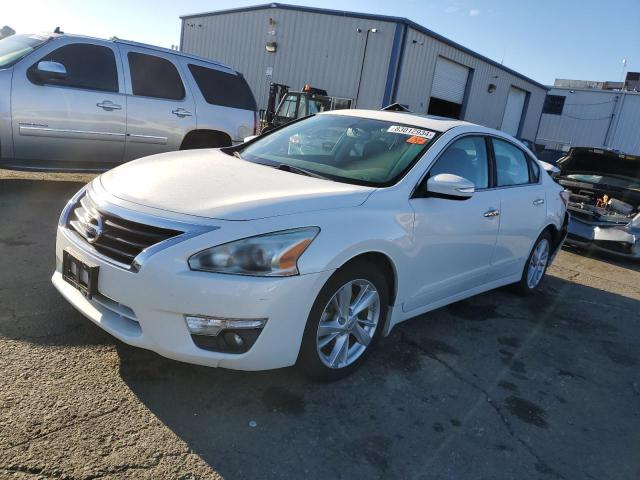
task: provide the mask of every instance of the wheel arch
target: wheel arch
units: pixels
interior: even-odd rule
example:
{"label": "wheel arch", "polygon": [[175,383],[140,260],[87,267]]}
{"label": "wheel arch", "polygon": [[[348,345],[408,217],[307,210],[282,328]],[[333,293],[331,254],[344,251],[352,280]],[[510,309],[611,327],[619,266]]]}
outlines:
{"label": "wheel arch", "polygon": [[232,144],[232,138],[229,133],[219,129],[203,128],[196,128],[186,133],[180,145],[180,150],[183,150],[197,148],[213,148],[231,146]]}
{"label": "wheel arch", "polygon": [[357,261],[364,261],[373,265],[381,270],[387,282],[389,289],[389,300],[391,306],[395,305],[398,289],[398,274],[396,265],[388,254],[374,250],[364,252],[358,253],[342,263],[339,268],[341,269],[350,264]]}
{"label": "wheel arch", "polygon": [[540,236],[543,232],[547,231],[551,235],[552,241],[552,253],[555,253],[561,246],[565,238],[568,226],[569,216],[566,212],[562,224],[559,228],[555,223],[551,222],[546,225],[541,231]]}

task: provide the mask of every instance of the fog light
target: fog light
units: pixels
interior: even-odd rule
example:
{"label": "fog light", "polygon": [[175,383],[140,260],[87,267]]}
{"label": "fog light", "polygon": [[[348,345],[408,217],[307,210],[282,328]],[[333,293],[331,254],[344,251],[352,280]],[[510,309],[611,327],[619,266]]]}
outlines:
{"label": "fog light", "polygon": [[[221,331],[226,330],[260,329],[264,327],[267,319],[237,319],[221,318],[201,316],[185,316],[186,323],[191,334],[194,335],[217,336]],[[242,338],[239,339],[242,343]]]}
{"label": "fog light", "polygon": [[241,336],[237,333],[233,332],[227,332],[224,334],[224,338],[227,343],[228,344],[235,349],[241,349],[244,345],[244,341]]}

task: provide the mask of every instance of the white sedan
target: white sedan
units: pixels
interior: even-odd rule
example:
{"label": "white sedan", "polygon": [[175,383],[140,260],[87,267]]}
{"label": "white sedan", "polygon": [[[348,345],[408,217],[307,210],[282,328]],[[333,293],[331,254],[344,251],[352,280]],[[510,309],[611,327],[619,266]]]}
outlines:
{"label": "white sedan", "polygon": [[152,350],[169,358],[197,364],[247,370],[272,369],[297,364],[309,375],[323,379],[341,378],[361,365],[380,337],[388,334],[396,324],[428,311],[507,284],[514,284],[525,293],[537,288],[566,233],[566,195],[522,144],[502,132],[467,123],[398,112],[346,110],[320,114],[288,125],[235,147],[167,153],[134,161],[103,174],[77,193],[62,212],[57,233],[56,266],[52,281],[65,298],[97,325],[126,343]]}

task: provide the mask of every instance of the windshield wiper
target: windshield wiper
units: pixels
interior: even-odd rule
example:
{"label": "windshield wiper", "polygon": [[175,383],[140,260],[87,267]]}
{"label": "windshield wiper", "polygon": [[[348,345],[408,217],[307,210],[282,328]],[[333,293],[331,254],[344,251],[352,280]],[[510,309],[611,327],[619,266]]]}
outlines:
{"label": "windshield wiper", "polygon": [[315,172],[298,167],[287,164],[281,163],[273,166],[275,168],[292,173],[303,175],[316,178],[324,179],[326,180],[330,178],[319,174]]}

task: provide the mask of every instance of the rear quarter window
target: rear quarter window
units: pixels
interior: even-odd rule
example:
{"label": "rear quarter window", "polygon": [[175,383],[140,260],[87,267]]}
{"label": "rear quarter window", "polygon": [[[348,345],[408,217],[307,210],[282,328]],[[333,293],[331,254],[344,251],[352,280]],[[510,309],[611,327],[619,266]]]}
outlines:
{"label": "rear quarter window", "polygon": [[198,87],[204,97],[206,102],[210,104],[255,111],[256,109],[256,103],[253,95],[246,81],[241,75],[229,73],[189,63],[188,67],[195,80]]}

